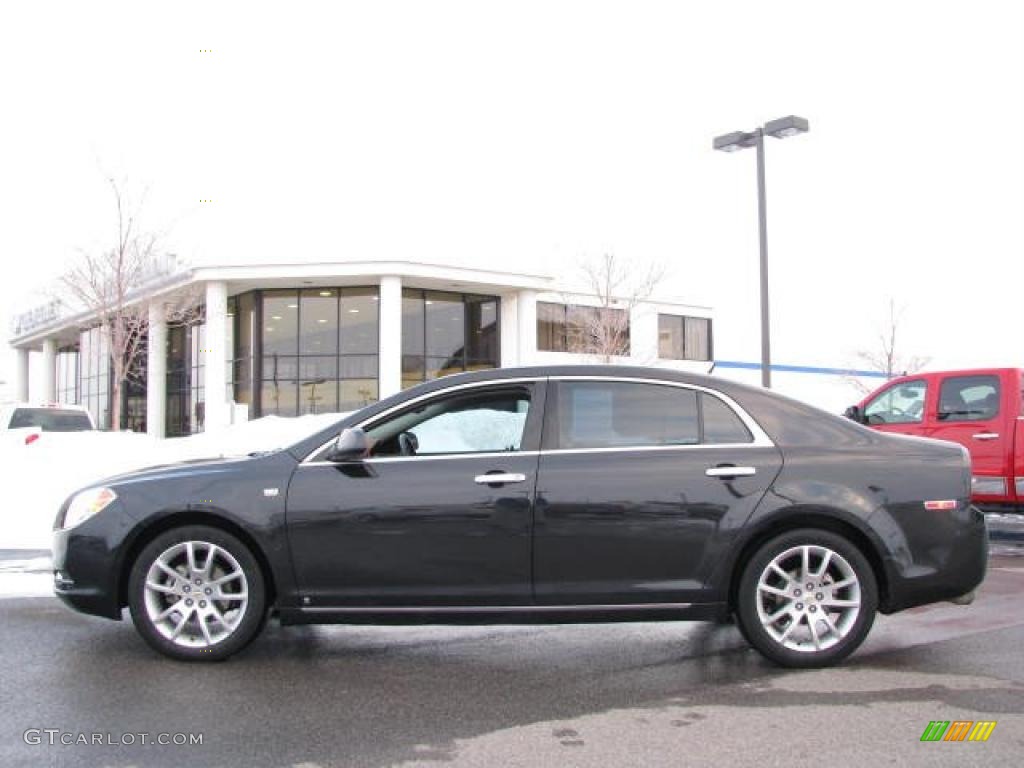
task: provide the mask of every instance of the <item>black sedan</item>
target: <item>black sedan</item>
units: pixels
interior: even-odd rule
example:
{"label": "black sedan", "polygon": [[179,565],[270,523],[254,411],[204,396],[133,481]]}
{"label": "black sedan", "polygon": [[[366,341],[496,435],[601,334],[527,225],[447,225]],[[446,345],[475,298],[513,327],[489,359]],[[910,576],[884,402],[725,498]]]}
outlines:
{"label": "black sedan", "polygon": [[223,659],[247,646],[271,613],[284,623],[561,623],[735,618],[747,641],[775,663],[804,667],[832,664],[851,653],[867,635],[877,611],[889,613],[940,600],[967,600],[984,578],[987,556],[986,522],[970,502],[970,465],[966,450],[949,443],[883,434],[789,399],[731,382],[657,369],[610,366],[566,366],[494,370],[453,376],[426,383],[349,415],[330,428],[285,449],[243,458],[184,463],[117,476],[73,495],[60,509],[53,534],[56,594],[79,611],[119,620],[126,605],[142,638],[165,655],[188,660]]}

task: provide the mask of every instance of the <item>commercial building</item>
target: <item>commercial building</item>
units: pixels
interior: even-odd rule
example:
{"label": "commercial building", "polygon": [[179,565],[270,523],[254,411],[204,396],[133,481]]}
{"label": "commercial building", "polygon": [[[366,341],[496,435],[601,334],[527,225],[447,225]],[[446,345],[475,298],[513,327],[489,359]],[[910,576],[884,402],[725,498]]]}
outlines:
{"label": "commercial building", "polygon": [[[68,313],[52,303],[15,318],[10,344],[17,349],[16,398],[29,399],[29,356],[42,354],[42,399],[87,405],[102,428],[132,429],[160,436],[176,436],[216,428],[237,420],[275,414],[285,416],[351,410],[428,379],[466,370],[559,362],[593,362],[602,359],[707,372],[713,358],[712,314],[709,308],[656,297],[602,308],[596,297],[572,292],[552,276],[396,261],[197,267],[154,281],[131,297],[134,303],[148,308],[148,332],[130,379],[122,389],[121,424],[111,425],[111,368],[105,335],[93,315]],[[165,304],[183,291],[196,292],[202,305],[189,324],[168,324]],[[599,326],[612,327],[619,338],[614,353],[579,336]]]}

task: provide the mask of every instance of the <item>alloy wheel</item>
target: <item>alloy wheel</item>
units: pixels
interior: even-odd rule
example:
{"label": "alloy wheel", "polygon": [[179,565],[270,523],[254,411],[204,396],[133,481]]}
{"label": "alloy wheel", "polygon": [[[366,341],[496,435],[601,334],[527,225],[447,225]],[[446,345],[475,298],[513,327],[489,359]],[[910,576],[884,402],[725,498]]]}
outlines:
{"label": "alloy wheel", "polygon": [[766,632],[777,643],[788,650],[805,653],[819,652],[831,648],[848,636],[855,626],[862,607],[862,589],[856,571],[842,555],[827,546],[810,544],[788,548],[769,561],[757,583],[756,606],[758,619]]}
{"label": "alloy wheel", "polygon": [[145,577],[144,602],[146,614],[154,629],[167,640],[178,646],[186,648],[208,648],[224,641],[234,633],[244,618],[249,604],[249,584],[244,570],[233,554],[224,547],[207,541],[188,540],[174,544],[163,551],[152,562]]}

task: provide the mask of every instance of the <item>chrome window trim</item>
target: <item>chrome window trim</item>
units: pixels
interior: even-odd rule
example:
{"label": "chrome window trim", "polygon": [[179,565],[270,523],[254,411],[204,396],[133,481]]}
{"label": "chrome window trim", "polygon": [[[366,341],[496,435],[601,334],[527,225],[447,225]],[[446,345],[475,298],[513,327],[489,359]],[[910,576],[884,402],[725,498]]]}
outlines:
{"label": "chrome window trim", "polygon": [[[403,402],[360,422],[354,426],[362,429],[368,424],[376,422],[394,413],[426,399],[444,395],[462,390],[509,383],[536,383],[544,380],[548,377],[540,376],[515,378],[499,379],[465,383],[434,391]],[[328,464],[335,466],[335,462],[313,462],[312,457],[316,455],[337,439],[335,435],[305,456],[300,465],[318,464]],[[481,453],[464,453],[462,454],[439,454],[438,456],[448,456],[453,458],[485,455]],[[513,454],[522,456],[524,452],[507,452],[496,452],[503,455]],[[421,457],[379,457],[387,458],[412,459]],[[375,461],[380,459],[368,459],[365,461]]]}
{"label": "chrome window trim", "polygon": [[[418,460],[446,460],[476,458],[500,458],[541,455],[542,451],[507,451],[485,452],[472,452],[418,455],[414,456],[394,456],[372,457],[361,460],[363,464],[376,464],[402,462]],[[299,466],[327,466],[338,467],[339,463],[327,461],[304,461]]]}
{"label": "chrome window trim", "polygon": [[[493,456],[497,457],[584,453],[635,452],[699,449],[775,448],[775,444],[754,419],[734,400],[724,393],[704,386],[660,379],[631,376],[594,375],[559,375],[488,380],[457,385],[425,394],[404,402],[355,425],[358,429],[383,419],[396,412],[423,400],[467,389],[506,384],[523,383],[535,383],[546,380],[553,381],[604,381],[661,385],[700,392],[719,399],[737,415],[753,436],[752,442],[707,444],[703,443],[680,445],[640,445],[585,448],[563,448],[534,451],[510,451],[365,458],[365,463],[378,463],[415,460],[450,459]],[[311,460],[337,438],[335,435],[312,451],[300,462],[299,466],[338,466],[333,462]]]}
{"label": "chrome window trim", "polygon": [[757,445],[751,441],[746,443],[694,444],[672,445],[653,445],[619,446],[584,448],[568,448],[548,449],[540,451],[540,455],[581,454],[594,453],[639,452],[683,451],[697,449],[707,450],[712,449],[731,449],[759,447],[767,447]]}

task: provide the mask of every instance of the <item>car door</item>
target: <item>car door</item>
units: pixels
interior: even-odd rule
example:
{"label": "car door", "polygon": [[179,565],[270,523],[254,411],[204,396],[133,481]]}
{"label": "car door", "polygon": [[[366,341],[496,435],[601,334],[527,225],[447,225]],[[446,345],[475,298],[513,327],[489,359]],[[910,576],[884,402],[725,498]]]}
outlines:
{"label": "car door", "polygon": [[1004,408],[1011,407],[1004,403],[1000,377],[994,374],[971,374],[967,375],[945,375],[938,379],[939,393],[934,420],[927,436],[959,443],[968,449],[972,460],[972,497],[979,501],[1003,501],[1013,491],[1007,487],[1007,479],[1010,474],[1010,435],[1004,436]]}
{"label": "car door", "polygon": [[530,557],[533,504],[545,386],[542,380],[462,386],[416,399],[380,416],[364,426],[373,446],[370,455],[361,461],[335,464],[325,460],[326,447],[296,469],[287,496],[287,524],[297,580],[305,607],[521,604],[530,602]]}
{"label": "car door", "polygon": [[700,601],[709,570],[714,564],[714,544],[731,535],[745,522],[781,468],[780,453],[753,421],[716,392],[659,381],[588,378],[564,378],[550,383],[542,454],[538,478],[534,548],[535,597],[540,604],[612,604]]}

